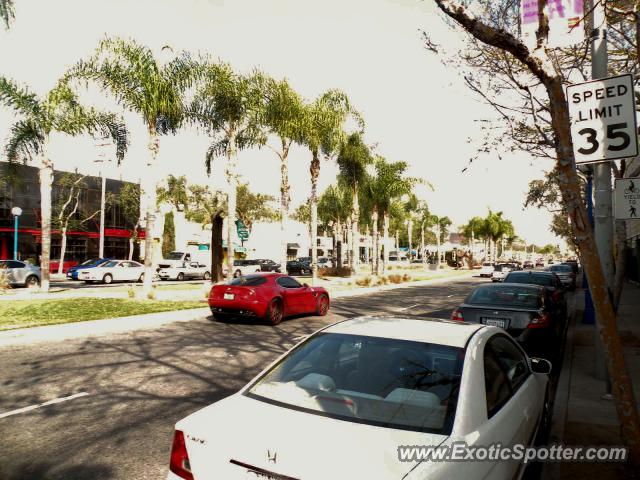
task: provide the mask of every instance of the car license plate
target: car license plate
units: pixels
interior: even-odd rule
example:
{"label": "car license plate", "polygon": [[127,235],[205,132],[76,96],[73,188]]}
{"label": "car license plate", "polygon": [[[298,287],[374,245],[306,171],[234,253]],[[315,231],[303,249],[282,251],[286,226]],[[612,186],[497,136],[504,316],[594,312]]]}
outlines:
{"label": "car license plate", "polygon": [[484,322],[485,325],[490,326],[494,326],[499,327],[505,329],[507,325],[508,321],[507,319],[493,318],[481,317],[481,321]]}
{"label": "car license plate", "polygon": [[225,293],[223,297],[226,300],[234,300],[235,296],[234,294],[226,293]]}

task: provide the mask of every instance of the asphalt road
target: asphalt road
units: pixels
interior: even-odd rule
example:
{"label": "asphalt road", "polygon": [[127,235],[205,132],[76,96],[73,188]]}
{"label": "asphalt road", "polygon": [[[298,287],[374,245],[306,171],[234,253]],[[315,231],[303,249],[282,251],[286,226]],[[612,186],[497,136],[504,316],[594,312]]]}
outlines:
{"label": "asphalt road", "polygon": [[[235,392],[272,360],[303,337],[323,326],[343,318],[366,314],[414,315],[448,318],[451,311],[476,284],[488,281],[478,277],[427,286],[402,288],[369,295],[336,300],[328,316],[289,319],[277,327],[239,322],[219,323],[206,318],[171,324],[150,330],[141,330],[98,337],[4,348],[0,353],[0,480],[42,480],[159,479],[166,475],[174,423],[191,412]],[[3,413],[76,394],[84,396],[3,417]]]}

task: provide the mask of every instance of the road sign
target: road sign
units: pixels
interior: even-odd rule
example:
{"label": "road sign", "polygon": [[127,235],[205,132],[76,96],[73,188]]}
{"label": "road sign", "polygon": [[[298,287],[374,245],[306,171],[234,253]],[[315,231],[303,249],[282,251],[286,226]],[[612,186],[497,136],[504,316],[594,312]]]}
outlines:
{"label": "road sign", "polygon": [[238,219],[235,223],[236,223],[238,237],[242,240],[247,240],[249,237],[249,230],[246,226],[242,220]]}
{"label": "road sign", "polygon": [[638,156],[638,145],[633,82],[632,74],[618,76],[571,85],[567,87],[567,95],[571,124],[571,128],[576,164],[591,163]]}
{"label": "road sign", "polygon": [[614,196],[615,204],[615,219],[640,219],[640,177],[634,178],[630,178],[616,179]]}

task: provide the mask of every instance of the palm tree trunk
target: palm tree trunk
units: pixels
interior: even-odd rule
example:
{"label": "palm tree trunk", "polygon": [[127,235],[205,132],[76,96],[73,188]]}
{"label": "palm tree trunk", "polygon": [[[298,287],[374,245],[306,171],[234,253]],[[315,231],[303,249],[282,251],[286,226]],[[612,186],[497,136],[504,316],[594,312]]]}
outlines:
{"label": "palm tree trunk", "polygon": [[146,181],[144,182],[143,193],[145,197],[146,207],[145,241],[144,264],[144,279],[142,293],[143,297],[147,297],[151,294],[153,275],[154,277],[154,241],[155,217],[157,205],[156,195],[156,183],[154,174],[157,168],[157,156],[159,152],[159,139],[155,124],[151,122],[148,126],[149,140],[148,146],[149,154],[147,165],[148,172],[145,176]]}
{"label": "palm tree trunk", "polygon": [[380,253],[379,253],[378,218],[378,209],[374,206],[372,214],[372,224],[373,222],[372,231],[372,245],[373,249],[372,256],[373,256],[372,263],[372,275],[379,275],[379,259]]}
{"label": "palm tree trunk", "polygon": [[385,274],[389,260],[389,250],[388,246],[389,242],[389,213],[385,211],[383,214],[383,256],[382,273]]}
{"label": "palm tree trunk", "polygon": [[281,272],[286,273],[287,253],[287,244],[286,227],[289,221],[290,186],[288,180],[288,149],[284,141],[282,143],[283,150],[280,156],[281,164],[281,185],[280,190],[281,194],[280,203],[281,256],[280,262],[281,266]]}
{"label": "palm tree trunk", "polygon": [[66,224],[62,227],[61,234],[61,249],[58,268],[58,274],[60,275],[64,273],[64,260],[66,251],[67,239],[67,226]]}
{"label": "palm tree trunk", "polygon": [[227,249],[227,265],[228,279],[233,276],[234,259],[235,253],[233,242],[233,233],[235,226],[236,218],[237,196],[237,179],[235,169],[235,154],[236,156],[235,143],[236,135],[234,130],[230,131],[227,152],[227,161],[225,171],[227,194],[227,227],[226,231]]}
{"label": "palm tree trunk", "polygon": [[312,150],[312,160],[310,165],[311,183],[310,208],[311,212],[311,256],[312,260],[311,264],[312,268],[312,285],[317,284],[317,229],[318,223],[317,186],[320,170],[320,162],[317,150]]}
{"label": "palm tree trunk", "polygon": [[224,220],[219,211],[218,213],[211,218],[211,238],[210,242],[211,258],[211,279],[213,283],[221,282],[224,278],[222,268],[224,254],[222,245],[223,239],[223,228]]}
{"label": "palm tree trunk", "polygon": [[51,236],[52,193],[53,175],[53,164],[49,158],[48,153],[48,138],[45,138],[41,155],[41,163],[39,169],[40,195],[41,197],[41,257],[40,261],[41,273],[41,291],[48,292],[50,285],[50,270]]}
{"label": "palm tree trunk", "polygon": [[413,227],[412,219],[410,218],[407,223],[408,244],[408,257],[410,263],[412,259],[412,225]]}
{"label": "palm tree trunk", "polygon": [[360,238],[359,229],[359,200],[358,196],[357,185],[353,190],[353,194],[352,215],[353,219],[352,228],[352,258],[353,258],[351,266],[352,274],[356,274],[358,269],[359,261]]}
{"label": "palm tree trunk", "polygon": [[343,261],[343,252],[342,229],[342,223],[338,220],[336,223],[335,231],[336,251],[335,255],[336,257],[336,267],[341,268],[343,264],[342,259]]}
{"label": "palm tree trunk", "polygon": [[425,253],[424,255],[425,250],[425,246],[424,227],[424,220],[421,224],[421,245],[420,254],[423,265],[424,265],[425,261]]}
{"label": "palm tree trunk", "polygon": [[134,251],[135,239],[137,239],[138,227],[138,225],[136,224],[129,238],[129,243],[128,260],[132,261]]}

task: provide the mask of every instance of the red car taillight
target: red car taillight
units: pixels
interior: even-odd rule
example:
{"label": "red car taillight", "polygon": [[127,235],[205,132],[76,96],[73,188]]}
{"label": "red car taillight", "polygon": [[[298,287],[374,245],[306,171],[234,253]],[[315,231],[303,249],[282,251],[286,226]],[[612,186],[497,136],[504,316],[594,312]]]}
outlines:
{"label": "red car taillight", "polygon": [[191,472],[189,459],[184,439],[184,435],[182,431],[176,429],[174,436],[170,460],[170,471],[177,475],[181,478],[187,480],[193,480],[194,478]]}
{"label": "red car taillight", "polygon": [[534,317],[530,322],[527,328],[533,329],[534,328],[544,328],[548,327],[550,323],[550,319],[548,315],[549,314],[542,314],[538,317]]}
{"label": "red car taillight", "polygon": [[464,321],[463,315],[461,310],[456,308],[452,313],[451,316],[451,320],[456,321]]}

